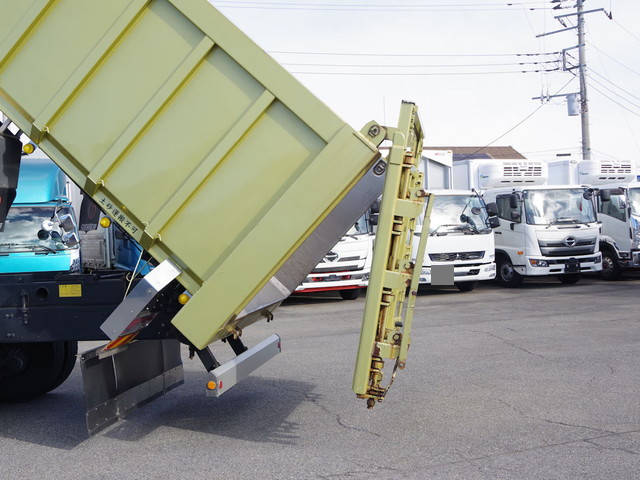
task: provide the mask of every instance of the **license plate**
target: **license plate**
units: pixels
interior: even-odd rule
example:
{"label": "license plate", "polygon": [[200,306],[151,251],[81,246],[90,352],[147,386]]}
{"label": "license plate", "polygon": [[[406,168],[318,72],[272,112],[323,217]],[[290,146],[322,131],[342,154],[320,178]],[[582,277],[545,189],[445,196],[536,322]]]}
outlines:
{"label": "license plate", "polygon": [[580,272],[580,265],[578,261],[577,260],[571,261],[570,259],[565,265],[565,273],[576,273]]}

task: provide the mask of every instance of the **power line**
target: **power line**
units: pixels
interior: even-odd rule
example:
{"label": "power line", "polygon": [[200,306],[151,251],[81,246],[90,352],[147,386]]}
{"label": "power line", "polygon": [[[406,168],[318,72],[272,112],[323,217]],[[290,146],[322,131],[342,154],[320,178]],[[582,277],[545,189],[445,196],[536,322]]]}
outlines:
{"label": "power line", "polygon": [[218,7],[225,8],[274,10],[326,11],[392,12],[404,11],[415,12],[481,11],[514,11],[514,7],[521,7],[532,11],[537,10],[551,10],[551,7],[540,7],[546,2],[509,2],[475,3],[403,4],[379,3],[375,4],[367,3],[321,3],[280,2],[274,1],[266,2],[230,0],[219,0],[213,3]]}
{"label": "power line", "polygon": [[640,117],[640,113],[634,111],[629,108],[611,97],[600,90],[596,87],[592,85],[592,88],[601,95],[608,99],[612,102],[619,106],[630,113],[639,117]]}
{"label": "power line", "polygon": [[553,72],[560,71],[560,67],[555,69],[539,70],[509,71],[468,72],[356,72],[322,71],[289,71],[293,74],[304,75],[330,75],[353,76],[435,76],[486,75],[513,74],[521,74],[547,72]]}
{"label": "power line", "polygon": [[639,109],[640,109],[640,104],[637,104],[630,100],[624,97],[620,94],[616,92],[609,87],[605,84],[592,77],[591,77],[590,81],[594,82],[602,88],[607,92],[614,95],[615,96],[621,101],[627,102],[629,104]]}
{"label": "power line", "polygon": [[362,52],[341,52],[319,51],[298,51],[268,50],[272,54],[297,55],[309,55],[332,56],[352,56],[356,57],[360,56],[367,57],[523,57],[542,56],[559,55],[563,51],[541,52],[507,53],[415,53],[384,53]]}
{"label": "power line", "polygon": [[614,18],[613,22],[620,28],[628,34],[639,42],[640,42],[640,36],[634,33],[630,30],[621,24],[616,20]]}
{"label": "power line", "polygon": [[621,87],[604,76],[591,68],[589,69],[590,73],[594,74],[598,77],[612,85],[614,87],[620,90],[630,96],[640,101],[640,97],[630,92],[622,87]]}
{"label": "power line", "polygon": [[291,62],[281,62],[281,65],[290,66],[302,66],[325,67],[340,67],[377,68],[383,67],[396,68],[444,68],[471,67],[484,67],[507,66],[541,65],[546,64],[559,63],[561,60],[548,60],[550,61],[532,62],[491,63],[483,64],[379,64],[347,64],[323,63]]}
{"label": "power line", "polygon": [[[509,129],[505,132],[499,136],[493,139],[492,141],[468,155],[467,155],[460,160],[463,160],[472,157],[484,149],[492,145],[516,129],[527,121],[546,105],[546,103],[541,103],[538,107]],[[561,93],[574,79],[573,77],[558,90],[553,95],[557,95]]]}
{"label": "power line", "polygon": [[637,71],[605,52],[592,43],[590,41],[589,45],[603,55],[607,57],[611,60],[616,63],[635,74],[640,76],[640,72]]}

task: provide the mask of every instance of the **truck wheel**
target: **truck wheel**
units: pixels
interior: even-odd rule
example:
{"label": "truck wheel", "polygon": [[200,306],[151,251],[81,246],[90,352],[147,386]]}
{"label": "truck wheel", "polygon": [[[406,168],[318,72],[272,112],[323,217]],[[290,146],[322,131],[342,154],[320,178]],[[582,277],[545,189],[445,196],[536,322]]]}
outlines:
{"label": "truck wheel", "polygon": [[77,351],[77,342],[56,342],[29,343],[15,344],[0,344],[0,401],[7,402],[20,402],[27,401],[51,391],[62,383],[72,371]]}
{"label": "truck wheel", "polygon": [[602,249],[602,268],[601,277],[606,280],[610,281],[617,280],[621,277],[622,271],[616,259],[615,253],[609,248]]}
{"label": "truck wheel", "polygon": [[458,288],[460,292],[468,292],[472,291],[475,287],[477,282],[473,281],[469,282],[465,282],[457,283],[455,284],[457,288]]}
{"label": "truck wheel", "polygon": [[500,283],[504,286],[510,288],[515,288],[521,285],[523,281],[523,277],[517,272],[515,270],[511,261],[508,256],[504,255],[500,255],[498,258],[497,274],[497,278]]}
{"label": "truck wheel", "polygon": [[52,386],[48,391],[52,391],[62,384],[70,375],[74,369],[77,357],[78,347],[78,343],[75,341],[66,341],[65,344],[65,355],[62,368],[58,377]]}
{"label": "truck wheel", "polygon": [[580,279],[580,275],[578,274],[565,274],[567,275],[563,275],[559,276],[559,279],[562,284],[576,284]]}
{"label": "truck wheel", "polygon": [[340,296],[345,300],[354,300],[358,298],[360,293],[360,289],[348,289],[344,290],[340,290]]}

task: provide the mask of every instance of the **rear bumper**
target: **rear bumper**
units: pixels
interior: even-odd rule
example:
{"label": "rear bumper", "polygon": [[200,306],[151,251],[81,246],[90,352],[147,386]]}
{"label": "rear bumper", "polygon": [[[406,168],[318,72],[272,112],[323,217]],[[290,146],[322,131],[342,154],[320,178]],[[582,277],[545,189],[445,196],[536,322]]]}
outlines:
{"label": "rear bumper", "polygon": [[[584,256],[567,258],[547,257],[525,257],[526,265],[513,266],[519,274],[527,276],[543,276],[563,274],[590,273],[602,271],[602,257],[600,252],[593,254]],[[530,259],[543,260],[549,263],[547,267],[535,267],[530,264]],[[577,260],[579,266],[577,271],[571,271],[566,266]]]}
{"label": "rear bumper", "polygon": [[[494,262],[488,263],[474,264],[454,266],[454,282],[457,283],[475,281],[493,280],[496,275],[496,266]],[[423,267],[420,277],[419,284],[431,284],[431,267]]]}
{"label": "rear bumper", "polygon": [[365,270],[336,272],[334,273],[310,274],[300,286],[296,288],[295,293],[311,292],[332,291],[365,288],[368,284],[370,270],[366,269]]}

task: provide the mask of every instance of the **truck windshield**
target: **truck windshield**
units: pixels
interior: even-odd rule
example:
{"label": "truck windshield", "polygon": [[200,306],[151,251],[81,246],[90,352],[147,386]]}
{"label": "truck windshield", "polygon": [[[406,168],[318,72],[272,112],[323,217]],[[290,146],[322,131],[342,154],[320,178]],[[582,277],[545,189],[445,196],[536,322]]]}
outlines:
{"label": "truck windshield", "polygon": [[[484,203],[477,195],[435,195],[430,222],[430,234],[445,235],[449,233],[466,233],[464,234],[486,233],[492,231],[487,225],[488,217]],[[421,231],[422,225],[422,215],[418,220],[418,226]]]}
{"label": "truck windshield", "polygon": [[365,215],[362,215],[356,222],[348,231],[345,235],[354,235],[365,234],[369,233],[368,224],[367,220]]}
{"label": "truck windshield", "polygon": [[535,225],[576,224],[596,222],[596,218],[594,209],[593,200],[584,198],[585,189],[580,188],[574,189],[561,189],[539,190],[530,191],[526,192],[524,203],[527,223]]}
{"label": "truck windshield", "polygon": [[[35,251],[42,251],[55,252],[69,249],[64,244],[61,237],[65,233],[60,227],[56,220],[51,220],[54,210],[54,206],[40,207],[42,206],[22,207],[13,205],[9,211],[3,229],[0,233],[0,253]],[[42,230],[50,231],[46,238],[40,239],[38,234]],[[68,209],[58,209],[58,214],[68,213]]]}
{"label": "truck windshield", "polygon": [[640,188],[630,188],[629,191],[629,201],[631,208],[632,214],[640,216]]}

